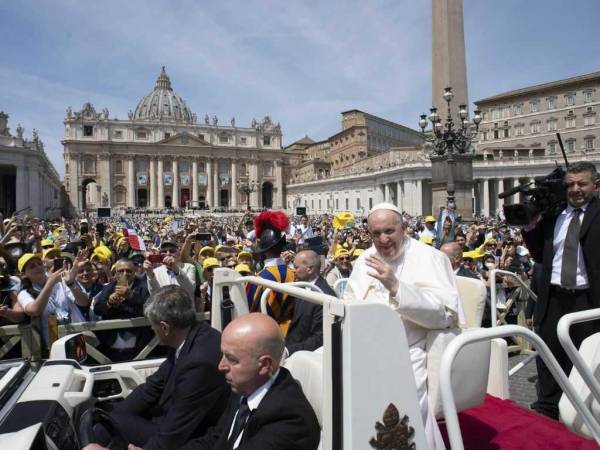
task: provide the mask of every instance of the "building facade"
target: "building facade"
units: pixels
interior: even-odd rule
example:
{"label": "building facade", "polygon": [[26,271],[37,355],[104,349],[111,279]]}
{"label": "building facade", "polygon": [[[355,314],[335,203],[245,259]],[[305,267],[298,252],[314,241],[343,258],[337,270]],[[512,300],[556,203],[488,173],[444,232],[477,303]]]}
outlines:
{"label": "building facade", "polygon": [[201,123],[183,99],[173,89],[163,66],[152,91],[140,100],[135,109],[130,111],[126,120],[111,118],[107,108],[98,113],[92,104],[86,103],[80,111],[67,110],[64,126],[65,189],[77,212],[103,207],[126,208],[213,208],[242,209],[248,202],[245,185],[256,187],[250,194],[250,205],[255,208],[265,207],[280,208],[284,206],[282,134],[280,125],[273,123],[268,115],[260,121],[253,120],[250,127],[239,127],[234,118],[226,125],[219,122],[219,118],[206,115]]}
{"label": "building facade", "polygon": [[[580,76],[515,90],[475,102],[484,116],[480,128],[473,165],[474,186],[472,192],[473,209],[476,214],[490,215],[499,211],[506,202],[520,202],[520,195],[500,200],[497,195],[520,184],[532,182],[535,177],[547,175],[556,167],[556,162],[564,164],[556,134],[560,132],[569,162],[590,161],[598,166],[600,162],[600,126],[597,115],[600,105],[600,72]],[[328,169],[307,159],[290,176],[291,183],[286,186],[288,210],[304,205],[312,213],[323,213],[334,210],[347,210],[361,215],[377,202],[389,201],[411,214],[436,214],[440,206],[432,203],[431,174],[431,163],[423,151],[421,144],[403,147],[393,147],[382,153],[370,148],[368,139],[366,152],[361,153],[362,158],[341,170]],[[308,156],[315,145],[321,148],[328,142],[329,148],[323,148],[319,156],[320,160],[327,161],[334,157],[331,151],[333,135],[329,140],[316,143],[294,144],[288,147],[297,153],[301,147]]]}
{"label": "building facade", "polygon": [[31,139],[24,137],[24,128],[18,125],[13,136],[8,125],[9,115],[0,110],[0,210],[5,217],[17,212],[26,213],[42,219],[53,219],[61,216],[62,208],[61,182],[58,173],[46,155],[43,142],[34,128]]}

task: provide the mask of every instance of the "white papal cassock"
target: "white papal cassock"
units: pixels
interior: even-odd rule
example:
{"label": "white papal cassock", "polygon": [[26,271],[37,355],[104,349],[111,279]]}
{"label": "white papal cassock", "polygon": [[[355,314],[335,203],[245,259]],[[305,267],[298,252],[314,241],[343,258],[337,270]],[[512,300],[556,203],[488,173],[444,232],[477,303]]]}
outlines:
{"label": "white papal cassock", "polygon": [[391,264],[399,281],[399,289],[395,297],[391,297],[389,291],[376,279],[367,274],[375,271],[365,264],[366,257],[377,254],[374,246],[362,253],[357,260],[350,276],[343,298],[372,301],[388,304],[400,314],[403,320],[418,391],[418,396],[428,444],[430,449],[445,449],[434,415],[428,411],[426,357],[426,337],[429,330],[456,327],[458,323],[464,323],[464,315],[451,265],[446,255],[435,249],[408,237],[405,242],[403,255]]}

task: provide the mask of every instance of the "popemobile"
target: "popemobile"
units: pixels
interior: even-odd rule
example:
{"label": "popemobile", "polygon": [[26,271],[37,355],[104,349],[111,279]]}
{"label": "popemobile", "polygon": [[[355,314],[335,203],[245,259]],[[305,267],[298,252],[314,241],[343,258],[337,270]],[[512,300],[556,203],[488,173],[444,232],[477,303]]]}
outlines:
{"label": "popemobile", "polygon": [[[600,318],[600,309],[565,316],[558,325],[559,337],[575,366],[568,379],[545,344],[529,329],[515,325],[505,325],[484,329],[480,327],[486,292],[479,280],[462,279],[458,285],[466,316],[467,328],[429,331],[427,342],[427,365],[429,406],[447,435],[447,442],[452,449],[562,448],[569,449],[597,448],[600,438],[600,385],[594,376],[600,364],[597,350],[600,334],[590,336],[577,352],[569,337],[569,326],[574,323]],[[220,268],[215,271],[212,311],[203,315],[218,330],[222,330],[228,321],[248,313],[245,285],[249,283],[264,287],[261,307],[266,308],[266,298],[271,290],[323,306],[324,346],[315,352],[300,351],[287,358],[283,364],[299,382],[321,425],[321,450],[406,449],[427,449],[415,381],[402,319],[386,304],[354,300],[343,301],[320,292],[318,288],[300,283],[281,284],[251,276],[243,277],[231,269]],[[94,425],[100,423],[113,432],[110,448],[126,448],[127,443],[118,433],[109,416],[96,407],[92,415],[83,413],[93,407],[124,398],[158,368],[163,359],[137,360],[121,363],[90,364],[94,350],[90,345],[93,338],[89,332],[79,332],[59,338],[52,346],[49,359],[39,364],[23,359],[4,362],[0,367],[0,449],[78,449],[94,441]],[[508,399],[508,356],[505,336],[518,336],[531,342],[559,382],[565,393],[560,404],[561,424],[517,406]]]}

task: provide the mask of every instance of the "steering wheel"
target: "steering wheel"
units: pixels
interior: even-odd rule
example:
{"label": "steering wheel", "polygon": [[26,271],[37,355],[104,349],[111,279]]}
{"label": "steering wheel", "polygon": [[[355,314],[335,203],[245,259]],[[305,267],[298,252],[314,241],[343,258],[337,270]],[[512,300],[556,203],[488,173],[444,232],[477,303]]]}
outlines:
{"label": "steering wheel", "polygon": [[105,446],[110,450],[125,450],[128,446],[128,442],[122,435],[112,417],[105,411],[96,407],[92,407],[85,411],[81,416],[79,422],[79,436],[80,446],[83,447],[91,443],[98,443],[96,427],[101,425],[106,431],[110,437],[110,441]]}

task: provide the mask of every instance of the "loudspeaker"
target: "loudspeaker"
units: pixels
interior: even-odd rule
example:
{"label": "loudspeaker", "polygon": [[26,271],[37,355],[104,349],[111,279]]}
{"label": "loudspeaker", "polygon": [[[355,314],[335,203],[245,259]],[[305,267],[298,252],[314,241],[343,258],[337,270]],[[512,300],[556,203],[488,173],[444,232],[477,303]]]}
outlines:
{"label": "loudspeaker", "polygon": [[296,207],[296,215],[301,216],[306,215],[307,213],[307,208],[305,207]]}
{"label": "loudspeaker", "polygon": [[105,208],[97,208],[97,217],[101,218],[102,217],[111,217],[111,208],[107,207],[103,207]]}

